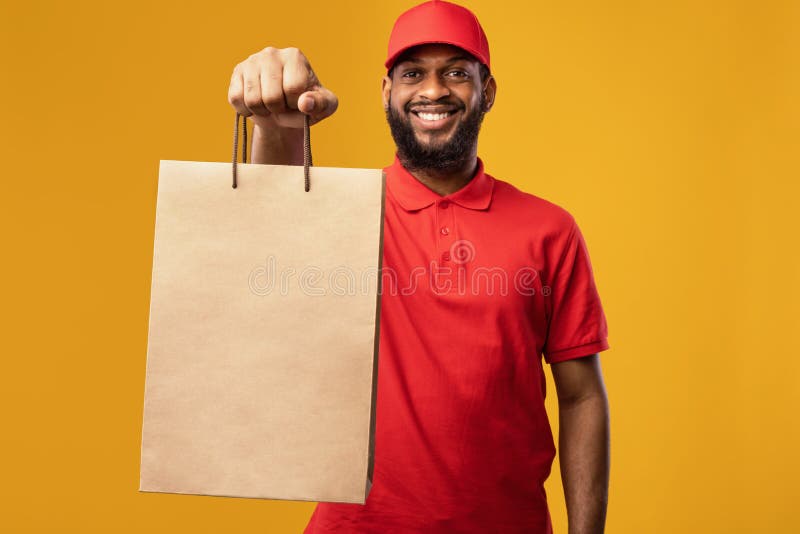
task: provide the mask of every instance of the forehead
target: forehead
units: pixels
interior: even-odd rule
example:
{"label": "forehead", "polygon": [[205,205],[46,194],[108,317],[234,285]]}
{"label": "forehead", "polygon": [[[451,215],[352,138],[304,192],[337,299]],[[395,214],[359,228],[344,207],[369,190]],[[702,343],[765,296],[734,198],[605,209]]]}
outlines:
{"label": "forehead", "polygon": [[477,66],[480,64],[476,58],[461,48],[448,44],[435,43],[420,45],[410,48],[401,54],[395,63],[397,65],[406,62],[411,62],[421,64],[426,64],[449,63],[461,60],[466,62],[473,63]]}

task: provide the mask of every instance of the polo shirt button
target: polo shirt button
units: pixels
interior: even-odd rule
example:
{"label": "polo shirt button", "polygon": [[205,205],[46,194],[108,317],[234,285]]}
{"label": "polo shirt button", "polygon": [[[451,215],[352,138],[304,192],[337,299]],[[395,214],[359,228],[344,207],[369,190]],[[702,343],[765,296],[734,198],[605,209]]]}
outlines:
{"label": "polo shirt button", "polygon": [[449,260],[451,259],[450,252],[446,251],[444,253],[443,251],[441,258],[443,262],[451,261]]}
{"label": "polo shirt button", "polygon": [[442,235],[448,235],[450,231],[448,227],[444,226],[446,227],[442,227],[440,231]]}
{"label": "polo shirt button", "polygon": [[439,206],[443,209],[447,209],[449,206],[449,202],[445,200],[444,200],[440,202]]}

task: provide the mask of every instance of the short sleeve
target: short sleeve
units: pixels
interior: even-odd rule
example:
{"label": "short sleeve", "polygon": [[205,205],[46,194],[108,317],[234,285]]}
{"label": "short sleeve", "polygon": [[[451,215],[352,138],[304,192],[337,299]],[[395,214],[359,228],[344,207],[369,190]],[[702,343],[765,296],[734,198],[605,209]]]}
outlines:
{"label": "short sleeve", "polygon": [[545,307],[548,317],[547,336],[542,350],[545,360],[551,364],[592,354],[608,349],[607,323],[595,283],[589,255],[582,233],[573,218],[572,226],[564,246],[557,255],[558,259],[552,269],[548,280],[544,280]]}

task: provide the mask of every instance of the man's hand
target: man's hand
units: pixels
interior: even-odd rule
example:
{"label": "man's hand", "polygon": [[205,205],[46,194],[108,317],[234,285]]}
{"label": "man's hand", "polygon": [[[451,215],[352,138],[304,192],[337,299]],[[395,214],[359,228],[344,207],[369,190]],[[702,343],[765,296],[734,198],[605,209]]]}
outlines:
{"label": "man's hand", "polygon": [[309,116],[312,125],[335,113],[338,106],[338,99],[331,91],[322,86],[312,69],[306,57],[296,48],[279,49],[267,47],[234,67],[228,91],[228,101],[241,116],[250,117],[255,125],[251,152],[253,163],[286,164],[298,165],[303,163],[302,130],[305,115]]}
{"label": "man's hand", "polygon": [[277,49],[272,47],[268,47],[252,55],[234,68],[228,92],[228,101],[241,115],[251,117],[256,126],[302,128],[303,124],[303,113],[310,116],[312,124],[320,121],[334,113],[338,106],[338,99],[331,91],[323,87],[313,71],[306,57],[296,48]]}

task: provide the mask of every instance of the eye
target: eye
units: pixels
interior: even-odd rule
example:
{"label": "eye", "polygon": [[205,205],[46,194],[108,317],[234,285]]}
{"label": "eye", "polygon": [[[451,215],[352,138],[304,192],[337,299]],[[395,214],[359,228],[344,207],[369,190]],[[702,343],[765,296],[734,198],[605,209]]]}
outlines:
{"label": "eye", "polygon": [[469,75],[465,70],[459,69],[455,69],[448,72],[447,76],[451,77],[460,78],[468,77]]}
{"label": "eye", "polygon": [[417,71],[412,70],[401,73],[401,77],[404,78],[409,79],[413,79],[419,76],[419,72]]}

